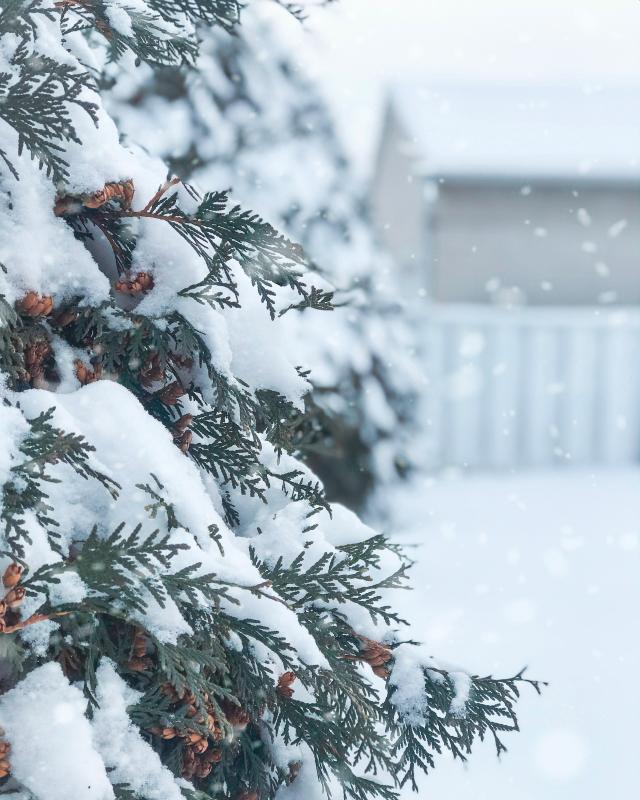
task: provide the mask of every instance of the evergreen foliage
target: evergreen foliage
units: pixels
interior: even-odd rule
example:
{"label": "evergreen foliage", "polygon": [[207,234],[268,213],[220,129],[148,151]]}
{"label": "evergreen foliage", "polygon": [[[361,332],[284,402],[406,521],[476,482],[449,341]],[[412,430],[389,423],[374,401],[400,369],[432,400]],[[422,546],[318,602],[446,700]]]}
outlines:
{"label": "evergreen foliage", "polygon": [[[201,30],[201,70],[186,71],[141,69],[124,89],[116,82],[111,92],[110,106],[125,133],[143,138],[146,147],[169,162],[176,174],[208,184],[230,185],[235,200],[255,208],[306,248],[315,265],[337,290],[330,334],[321,315],[289,315],[287,320],[301,363],[312,366],[313,397],[307,398],[307,428],[299,446],[324,482],[329,496],[353,507],[363,506],[377,487],[403,477],[420,462],[419,448],[414,446],[421,372],[415,353],[421,338],[400,301],[389,260],[373,232],[361,182],[355,177],[323,96],[308,74],[312,66],[281,42],[296,40],[289,17],[259,3],[248,8],[237,34],[231,37],[217,29]],[[187,121],[179,135],[159,136],[155,133],[161,125],[180,125]]]}
{"label": "evergreen foliage", "polygon": [[514,700],[524,676],[499,681],[446,668],[405,638],[388,593],[405,584],[407,565],[401,554],[341,506],[328,504],[322,485],[298,457],[306,437],[318,434],[304,412],[308,374],[287,359],[281,320],[299,308],[328,312],[332,294],[316,277],[304,251],[258,215],[231,204],[223,191],[199,193],[140,150],[124,148],[98,93],[107,67],[125,70],[134,58],[160,65],[196,63],[200,26],[234,27],[242,10],[234,0],[151,0],[145,3],[36,0],[8,5],[0,18],[5,98],[0,139],[5,164],[0,180],[4,219],[0,231],[2,430],[0,568],[5,593],[0,602],[0,792],[40,800],[175,800],[265,800],[279,793],[389,799],[445,748],[463,759],[476,739],[491,736],[500,752],[503,732],[516,729]]}

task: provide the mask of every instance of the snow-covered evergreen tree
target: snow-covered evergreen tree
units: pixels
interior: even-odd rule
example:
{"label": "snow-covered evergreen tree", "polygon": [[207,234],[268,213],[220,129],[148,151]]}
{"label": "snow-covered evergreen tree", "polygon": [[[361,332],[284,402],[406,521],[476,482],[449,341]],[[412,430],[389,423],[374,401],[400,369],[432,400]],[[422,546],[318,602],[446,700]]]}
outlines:
{"label": "snow-covered evergreen tree", "polygon": [[1,493],[0,564],[0,793],[16,800],[156,800],[225,798],[322,797],[339,791],[349,798],[391,798],[444,748],[463,758],[477,737],[491,736],[500,750],[502,732],[517,728],[513,707],[523,677],[497,681],[446,667],[413,642],[390,605],[387,591],[405,582],[406,565],[400,553],[340,505],[328,506],[321,484],[299,459],[291,430],[304,427],[307,375],[288,360],[282,313],[306,307],[330,310],[331,298],[301,249],[254,213],[230,204],[223,191],[200,192],[168,174],[164,163],[130,142],[125,147],[101,100],[105,63],[118,63],[124,80],[133,58],[157,67],[198,62],[198,26],[236,26],[241,8],[234,0],[12,0],[0,9],[0,152],[0,252]]}
{"label": "snow-covered evergreen tree", "polygon": [[231,186],[233,199],[252,208],[304,246],[317,267],[337,289],[336,308],[329,326],[322,314],[289,314],[285,320],[291,357],[308,368],[315,393],[306,400],[316,424],[298,439],[331,496],[359,506],[372,488],[396,479],[420,461],[413,423],[423,379],[416,353],[416,326],[407,321],[407,311],[401,307],[389,259],[375,237],[367,213],[363,188],[355,177],[335,129],[328,106],[309,75],[313,59],[304,59],[294,22],[284,9],[260,2],[247,10],[241,30],[233,35],[219,28],[204,31],[199,71],[137,69],[130,81],[114,80],[109,104],[122,130],[170,163],[175,173],[206,185]]}

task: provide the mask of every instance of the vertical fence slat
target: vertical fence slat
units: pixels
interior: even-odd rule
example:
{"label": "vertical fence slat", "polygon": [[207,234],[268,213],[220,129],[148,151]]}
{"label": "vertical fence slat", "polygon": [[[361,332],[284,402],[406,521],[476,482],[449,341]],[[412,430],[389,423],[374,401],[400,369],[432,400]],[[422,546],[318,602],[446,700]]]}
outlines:
{"label": "vertical fence slat", "polygon": [[557,390],[556,353],[553,331],[547,327],[532,326],[528,332],[526,354],[522,365],[528,376],[528,390],[523,411],[525,431],[525,463],[540,466],[555,462],[558,443],[555,394]]}
{"label": "vertical fence slat", "polygon": [[520,366],[517,332],[513,325],[500,324],[493,328],[490,339],[490,345],[485,362],[488,390],[488,421],[490,434],[488,457],[492,466],[504,468],[514,466],[517,462],[518,385]]}
{"label": "vertical fence slat", "polygon": [[443,429],[443,410],[444,400],[443,377],[448,369],[445,360],[445,324],[437,318],[430,321],[427,326],[426,354],[427,360],[427,367],[426,371],[427,379],[425,403],[425,415],[424,424],[427,430],[425,461],[429,469],[436,469],[442,467],[447,463],[448,455],[445,451]]}
{"label": "vertical fence slat", "polygon": [[430,438],[427,462],[433,469],[451,465],[475,468],[505,468],[528,465],[544,467],[556,464],[622,463],[640,459],[640,310],[634,309],[607,312],[593,308],[527,308],[509,311],[485,306],[458,306],[433,304],[427,328],[428,374],[426,409]]}
{"label": "vertical fence slat", "polygon": [[485,390],[486,376],[482,367],[482,358],[486,345],[486,331],[480,326],[461,324],[452,329],[450,355],[446,397],[447,409],[447,439],[451,462],[465,467],[476,467],[481,463],[480,440],[480,432],[482,424],[482,396]]}
{"label": "vertical fence slat", "polygon": [[567,457],[567,463],[577,465],[593,462],[595,458],[595,389],[594,382],[597,378],[596,371],[596,344],[599,331],[593,326],[580,325],[566,328],[563,345],[562,369],[566,377],[565,383],[566,389],[562,399],[561,428],[561,442],[562,448]]}
{"label": "vertical fence slat", "polygon": [[633,369],[634,355],[637,351],[630,331],[621,325],[606,328],[603,333],[604,353],[601,378],[603,390],[602,426],[601,430],[602,440],[601,444],[603,461],[608,464],[615,464],[630,460],[637,454],[637,418],[638,412],[633,403],[634,393],[632,389],[632,383],[637,380],[636,376],[638,368]]}

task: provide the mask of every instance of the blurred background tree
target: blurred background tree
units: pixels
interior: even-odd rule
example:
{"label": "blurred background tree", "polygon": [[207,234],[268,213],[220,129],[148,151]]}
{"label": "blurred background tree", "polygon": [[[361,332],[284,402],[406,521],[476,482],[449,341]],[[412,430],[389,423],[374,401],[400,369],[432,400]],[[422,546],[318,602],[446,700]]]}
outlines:
{"label": "blurred background tree", "polygon": [[289,342],[297,362],[309,368],[315,392],[307,401],[312,420],[303,431],[293,431],[297,444],[324,483],[329,498],[361,509],[374,489],[403,476],[420,462],[418,447],[412,448],[416,402],[422,383],[411,319],[399,300],[390,259],[373,232],[362,182],[356,177],[335,128],[330,109],[312,77],[312,61],[292,45],[297,33],[290,9],[257,2],[245,10],[243,25],[232,33],[220,28],[202,30],[201,66],[200,70],[153,70],[145,64],[111,86],[109,107],[121,130],[167,161],[177,175],[203,185],[231,186],[233,199],[254,209],[304,246],[319,272],[337,289],[335,310],[328,325],[324,315],[304,311],[285,317],[290,330]]}

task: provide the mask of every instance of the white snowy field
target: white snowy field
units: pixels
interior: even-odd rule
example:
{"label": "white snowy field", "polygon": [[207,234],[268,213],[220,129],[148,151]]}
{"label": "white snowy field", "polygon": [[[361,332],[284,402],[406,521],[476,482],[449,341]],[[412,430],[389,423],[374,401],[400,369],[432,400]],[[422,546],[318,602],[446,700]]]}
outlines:
{"label": "white snowy field", "polygon": [[510,675],[526,664],[531,676],[551,682],[542,697],[525,690],[519,710],[522,733],[507,734],[508,753],[497,760],[491,742],[479,747],[466,766],[442,757],[436,770],[421,782],[419,797],[431,800],[621,800],[638,796],[640,773],[637,736],[640,701],[640,469],[583,473],[526,473],[521,475],[418,480],[395,495],[394,538],[408,546],[417,563],[413,571],[414,592],[401,592],[397,603],[437,656],[483,674]]}

